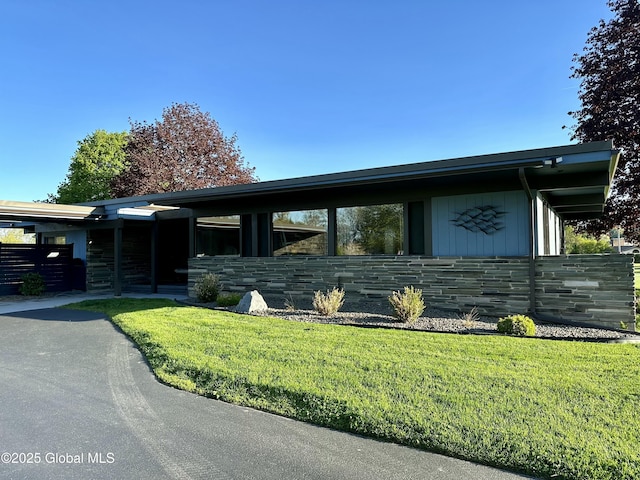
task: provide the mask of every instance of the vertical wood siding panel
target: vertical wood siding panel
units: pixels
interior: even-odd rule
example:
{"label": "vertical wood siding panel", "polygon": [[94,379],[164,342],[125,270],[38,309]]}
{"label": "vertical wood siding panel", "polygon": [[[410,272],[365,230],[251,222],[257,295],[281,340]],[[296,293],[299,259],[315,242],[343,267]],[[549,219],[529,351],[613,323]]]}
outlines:
{"label": "vertical wood siding panel", "polygon": [[[522,256],[528,254],[528,218],[527,201],[524,192],[518,191],[481,194],[460,195],[445,197],[432,198],[433,231],[433,255],[448,256]],[[497,219],[502,224],[502,229],[492,234],[486,234],[482,232],[474,232],[453,224],[452,220],[460,213],[472,208],[486,205],[494,205],[501,211],[506,213]]]}

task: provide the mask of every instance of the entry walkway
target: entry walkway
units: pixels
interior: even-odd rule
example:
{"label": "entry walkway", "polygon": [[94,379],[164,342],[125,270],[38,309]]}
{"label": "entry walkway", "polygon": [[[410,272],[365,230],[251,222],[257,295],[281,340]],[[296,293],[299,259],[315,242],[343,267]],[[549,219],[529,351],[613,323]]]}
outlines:
{"label": "entry walkway", "polygon": [[[92,479],[134,478],[145,479],[367,479],[501,480],[530,478],[447,457],[315,426],[187,393],[158,383],[134,345],[101,314],[56,308],[0,314],[0,415],[1,449],[0,478],[17,479],[43,478]],[[50,299],[37,305],[56,303],[64,299]]]}

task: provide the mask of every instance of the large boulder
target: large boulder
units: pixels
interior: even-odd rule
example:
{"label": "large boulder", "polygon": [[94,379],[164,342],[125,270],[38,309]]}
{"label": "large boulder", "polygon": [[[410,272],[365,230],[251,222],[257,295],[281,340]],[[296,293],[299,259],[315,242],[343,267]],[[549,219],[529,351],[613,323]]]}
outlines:
{"label": "large boulder", "polygon": [[245,294],[235,309],[236,312],[239,313],[249,314],[261,311],[265,311],[269,308],[261,294],[256,290],[254,290]]}

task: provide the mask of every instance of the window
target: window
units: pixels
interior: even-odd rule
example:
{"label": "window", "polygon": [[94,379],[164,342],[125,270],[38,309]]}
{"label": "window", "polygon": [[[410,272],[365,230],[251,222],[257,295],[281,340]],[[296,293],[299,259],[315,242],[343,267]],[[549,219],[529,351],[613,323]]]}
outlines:
{"label": "window", "polygon": [[273,256],[296,255],[327,255],[327,230],[328,216],[326,210],[306,210],[302,211],[277,212],[273,214]]}
{"label": "window", "polygon": [[44,244],[53,245],[65,245],[66,243],[66,236],[62,235],[45,235],[43,238],[43,242]]}
{"label": "window", "polygon": [[239,255],[240,251],[240,218],[237,214],[232,216],[202,217],[197,219],[196,238],[196,252],[197,256],[231,255]]}
{"label": "window", "polygon": [[337,209],[337,224],[338,238],[337,251],[338,255],[367,255],[390,254],[395,255],[403,253],[403,204],[387,204],[385,205],[362,206]]}

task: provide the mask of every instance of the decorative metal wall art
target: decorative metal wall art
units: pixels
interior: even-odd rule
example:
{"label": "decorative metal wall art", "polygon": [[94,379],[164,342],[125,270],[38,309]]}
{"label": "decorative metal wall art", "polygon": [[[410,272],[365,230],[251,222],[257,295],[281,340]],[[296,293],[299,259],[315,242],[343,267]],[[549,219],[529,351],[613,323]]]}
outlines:
{"label": "decorative metal wall art", "polygon": [[499,220],[504,216],[506,212],[502,211],[498,207],[490,205],[485,205],[467,209],[462,212],[455,212],[456,217],[450,221],[455,225],[475,233],[481,232],[487,235],[493,234],[503,229],[505,225]]}

